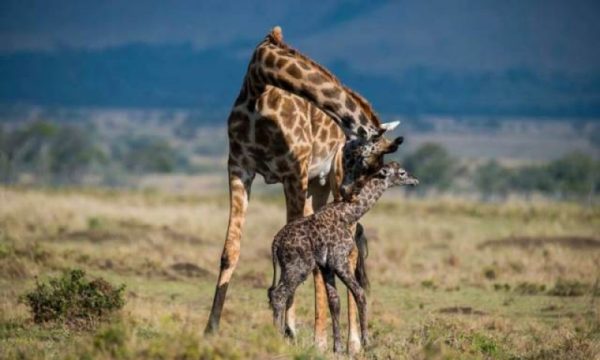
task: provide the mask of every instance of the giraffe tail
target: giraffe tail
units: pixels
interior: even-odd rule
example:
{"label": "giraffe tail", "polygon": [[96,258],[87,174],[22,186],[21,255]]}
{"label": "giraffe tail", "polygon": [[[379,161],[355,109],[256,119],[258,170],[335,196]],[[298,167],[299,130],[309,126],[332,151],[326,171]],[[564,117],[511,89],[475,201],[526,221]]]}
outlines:
{"label": "giraffe tail", "polygon": [[356,227],[355,242],[358,249],[358,257],[357,264],[355,272],[355,276],[358,282],[363,289],[368,290],[370,285],[366,270],[366,258],[368,255],[368,243],[367,238],[364,233],[364,227],[358,222]]}

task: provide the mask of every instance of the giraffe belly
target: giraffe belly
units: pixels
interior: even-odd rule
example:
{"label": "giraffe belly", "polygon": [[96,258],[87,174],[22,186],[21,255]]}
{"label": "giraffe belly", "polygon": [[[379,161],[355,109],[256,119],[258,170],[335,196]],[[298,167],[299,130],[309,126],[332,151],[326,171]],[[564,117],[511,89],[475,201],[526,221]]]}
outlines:
{"label": "giraffe belly", "polygon": [[313,159],[313,161],[310,165],[309,170],[309,180],[317,177],[327,177],[330,172],[332,168],[333,159],[335,155],[335,152],[332,152],[324,158],[320,159]]}

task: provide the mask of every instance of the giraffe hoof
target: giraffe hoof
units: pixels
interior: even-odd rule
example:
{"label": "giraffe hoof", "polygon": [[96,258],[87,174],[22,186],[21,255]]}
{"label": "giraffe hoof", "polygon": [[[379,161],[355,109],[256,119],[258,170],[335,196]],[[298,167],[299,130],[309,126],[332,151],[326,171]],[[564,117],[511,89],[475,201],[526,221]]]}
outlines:
{"label": "giraffe hoof", "polygon": [[320,352],[325,352],[327,349],[327,341],[326,337],[324,338],[314,338],[315,346]]}
{"label": "giraffe hoof", "polygon": [[285,327],[284,335],[285,337],[290,339],[294,339],[296,336],[295,330],[288,326]]}
{"label": "giraffe hoof", "polygon": [[369,346],[370,342],[368,337],[366,336],[362,338],[362,346],[366,348],[367,347]]}
{"label": "giraffe hoof", "polygon": [[214,334],[218,332],[219,325],[213,322],[209,322],[206,327],[204,331],[204,335],[207,336],[213,335]]}
{"label": "giraffe hoof", "polygon": [[361,342],[357,339],[353,339],[348,342],[348,352],[350,355],[354,355],[360,353],[362,346],[361,347]]}

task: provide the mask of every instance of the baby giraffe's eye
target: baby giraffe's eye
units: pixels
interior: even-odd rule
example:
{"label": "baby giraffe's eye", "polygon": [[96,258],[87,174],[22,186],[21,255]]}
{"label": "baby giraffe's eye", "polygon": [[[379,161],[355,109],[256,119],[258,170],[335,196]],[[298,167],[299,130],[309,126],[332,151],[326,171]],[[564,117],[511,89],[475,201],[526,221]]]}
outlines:
{"label": "baby giraffe's eye", "polygon": [[404,177],[407,175],[406,171],[402,169],[400,169],[398,173],[399,173],[399,176]]}

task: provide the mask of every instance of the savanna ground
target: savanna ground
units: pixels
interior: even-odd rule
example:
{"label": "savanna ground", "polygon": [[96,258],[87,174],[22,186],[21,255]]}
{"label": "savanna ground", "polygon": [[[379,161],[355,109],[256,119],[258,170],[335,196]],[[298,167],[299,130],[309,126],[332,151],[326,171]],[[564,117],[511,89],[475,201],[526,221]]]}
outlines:
{"label": "savanna ground", "polygon": [[[219,335],[205,338],[202,333],[210,308],[228,215],[228,201],[225,195],[187,196],[153,192],[94,190],[53,190],[0,188],[0,358],[334,358],[330,352],[321,354],[311,347],[313,307],[312,280],[305,282],[298,294],[299,337],[293,344],[281,338],[272,327],[266,292],[271,280],[270,242],[284,222],[283,199],[263,194],[252,199],[245,228],[240,263],[230,286]],[[423,358],[578,359],[600,358],[600,207],[535,200],[485,204],[450,198],[414,199],[390,191],[363,220],[370,242],[367,263],[372,285],[369,297],[371,345],[357,357],[371,359]],[[70,268],[81,268],[93,276],[100,276],[115,284],[126,284],[126,305],[119,315],[86,330],[58,324],[36,325],[20,296],[33,288],[37,276],[41,281]]]}

